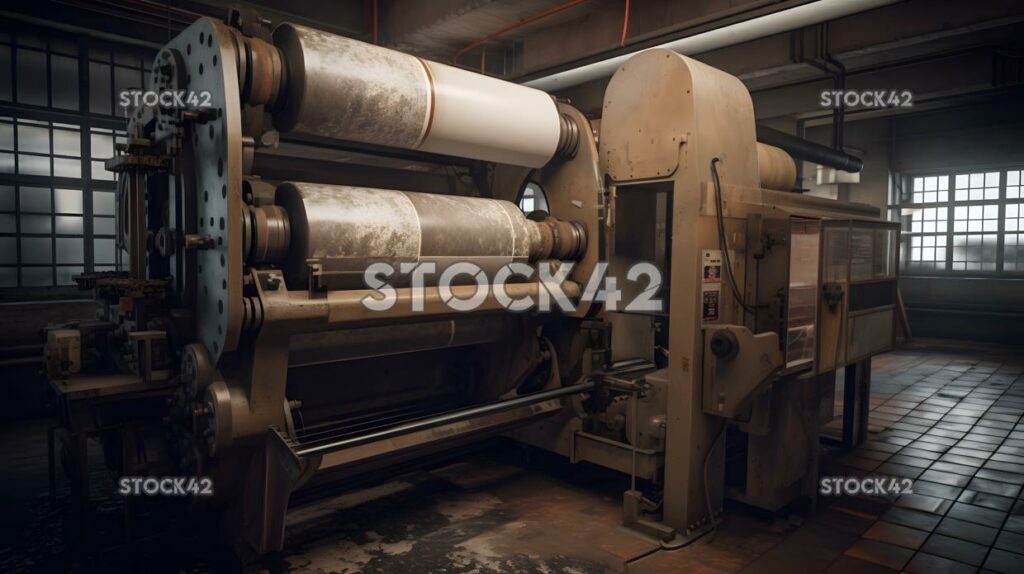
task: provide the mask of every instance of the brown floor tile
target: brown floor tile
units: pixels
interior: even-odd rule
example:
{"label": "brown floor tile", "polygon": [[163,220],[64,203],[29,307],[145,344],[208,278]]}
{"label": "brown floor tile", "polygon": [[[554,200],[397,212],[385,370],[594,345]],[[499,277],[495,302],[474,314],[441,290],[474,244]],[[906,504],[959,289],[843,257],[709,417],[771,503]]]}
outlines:
{"label": "brown floor tile", "polygon": [[906,526],[925,531],[931,531],[939,524],[941,517],[932,514],[894,506],[884,513],[880,518],[885,521]]}
{"label": "brown floor tile", "polygon": [[933,534],[922,547],[922,551],[977,566],[983,563],[988,550],[986,546],[939,534]]}
{"label": "brown floor tile", "polygon": [[999,532],[998,529],[956,519],[949,517],[945,517],[936,529],[935,532],[951,537],[965,540],[987,546],[991,545]]}
{"label": "brown floor tile", "polygon": [[974,475],[977,471],[977,467],[953,463],[940,460],[935,462],[930,468],[938,471],[952,473],[970,477]]}
{"label": "brown floor tile", "polygon": [[965,487],[971,479],[970,477],[943,471],[934,468],[927,470],[919,476],[918,481],[928,481],[956,487]]}
{"label": "brown floor tile", "polygon": [[1000,496],[984,492],[979,492],[971,490],[965,490],[961,496],[957,499],[958,501],[982,507],[1000,511],[1009,512],[1015,503],[1015,499]]}
{"label": "brown floor tile", "polygon": [[995,543],[995,547],[1004,550],[1018,552],[1024,551],[1024,534],[1017,533],[1003,530],[1005,531],[1000,532]]}
{"label": "brown floor tile", "polygon": [[975,506],[959,502],[955,502],[948,511],[947,516],[983,525],[997,528],[1001,526],[1006,517],[1006,513],[990,509]]}
{"label": "brown floor tile", "polygon": [[964,563],[958,562],[945,558],[924,553],[917,553],[911,561],[905,568],[905,571],[914,574],[972,574],[978,570],[975,567]]}
{"label": "brown floor tile", "polygon": [[969,483],[967,487],[968,489],[997,495],[1007,497],[1014,498],[1022,491],[1020,486],[1004,482],[975,477]]}
{"label": "brown floor tile", "polygon": [[826,574],[886,574],[895,573],[899,571],[884,566],[844,555],[840,557],[826,570]]}
{"label": "brown floor tile", "polygon": [[941,498],[917,494],[906,494],[897,499],[895,504],[900,507],[942,515],[950,508],[951,501]]}
{"label": "brown floor tile", "polygon": [[914,554],[913,550],[873,540],[861,539],[844,552],[848,556],[877,564],[896,570],[902,569]]}
{"label": "brown floor tile", "polygon": [[1003,574],[1020,574],[1024,569],[1024,555],[1013,553],[998,549],[993,549],[984,563],[984,567],[989,570]]}
{"label": "brown floor tile", "polygon": [[916,550],[922,545],[929,535],[927,532],[896,524],[883,521],[877,522],[862,535],[863,538],[885,542],[899,546]]}

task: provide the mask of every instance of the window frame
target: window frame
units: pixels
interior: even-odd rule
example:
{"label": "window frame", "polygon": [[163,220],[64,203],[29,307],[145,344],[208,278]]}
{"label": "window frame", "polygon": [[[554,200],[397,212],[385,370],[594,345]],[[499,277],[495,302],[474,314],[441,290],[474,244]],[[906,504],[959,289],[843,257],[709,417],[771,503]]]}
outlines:
{"label": "window frame", "polygon": [[[901,222],[901,258],[900,265],[901,273],[910,276],[922,276],[937,275],[954,277],[1005,278],[1024,278],[1024,261],[1019,255],[1016,261],[1022,261],[1017,270],[1004,269],[1006,258],[1006,233],[1024,235],[1024,230],[1006,231],[1007,204],[1024,204],[1024,192],[1020,198],[1007,198],[1008,172],[1024,171],[1024,163],[1012,164],[960,166],[943,169],[919,170],[908,170],[897,173],[894,179],[896,186],[891,191],[888,204],[889,220]],[[995,235],[996,239],[994,269],[954,269],[954,246],[957,237]],[[995,199],[956,200],[956,176],[993,172],[999,173],[998,194]],[[944,236],[946,243],[945,259],[942,268],[929,268],[915,265],[911,259],[913,237]],[[992,231],[956,231],[956,208],[984,206],[993,204],[997,209],[996,229]],[[915,203],[913,186],[915,178],[924,178],[933,176],[948,177],[948,195],[946,201]],[[945,232],[912,231],[914,210],[944,207],[947,211]],[[986,264],[984,259],[979,265]]]}

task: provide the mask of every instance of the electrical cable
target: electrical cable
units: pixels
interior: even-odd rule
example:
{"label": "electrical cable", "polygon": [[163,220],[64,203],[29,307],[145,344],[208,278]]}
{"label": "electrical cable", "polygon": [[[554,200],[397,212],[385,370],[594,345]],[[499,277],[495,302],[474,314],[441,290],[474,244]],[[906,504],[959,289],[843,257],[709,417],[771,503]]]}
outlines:
{"label": "electrical cable", "polygon": [[716,208],[716,215],[720,247],[723,255],[723,265],[726,269],[730,287],[735,299],[744,310],[753,314],[760,308],[767,308],[768,305],[757,306],[748,304],[737,286],[733,271],[725,233],[722,200],[721,183],[717,167],[717,163],[721,161],[718,157],[713,157],[710,166],[715,190]]}
{"label": "electrical cable", "polygon": [[714,440],[711,444],[705,457],[703,468],[703,477],[709,524],[710,524],[712,529],[708,536],[708,542],[712,541],[717,530],[718,522],[715,517],[713,509],[709,487],[708,470],[710,463],[711,457],[721,440],[725,434],[728,427],[728,421],[723,421],[722,427]]}

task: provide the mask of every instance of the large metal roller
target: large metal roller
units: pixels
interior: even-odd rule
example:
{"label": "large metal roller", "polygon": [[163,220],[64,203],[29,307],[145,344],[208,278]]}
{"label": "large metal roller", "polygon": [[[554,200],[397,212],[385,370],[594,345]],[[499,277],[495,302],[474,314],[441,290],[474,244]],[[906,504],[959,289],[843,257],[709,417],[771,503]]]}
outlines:
{"label": "large metal roller", "polygon": [[273,41],[282,52],[285,70],[284,101],[274,117],[274,126],[283,131],[530,167],[542,167],[560,150],[571,154],[577,126],[561,118],[551,97],[544,92],[295,24],[285,23],[276,28]]}
{"label": "large metal roller", "polygon": [[[320,265],[322,283],[331,289],[365,288],[364,272],[372,263],[385,262],[398,269],[402,263],[431,262],[436,263],[436,273],[425,277],[427,285],[436,284],[439,276],[447,267],[459,262],[475,263],[491,278],[501,267],[514,262],[528,262],[552,258],[572,260],[581,257],[586,248],[586,232],[581,223],[560,221],[550,218],[540,221],[529,220],[512,202],[484,198],[440,195],[369,188],[302,183],[284,183],[277,188],[276,201],[287,213],[291,234],[290,245],[284,267],[288,284],[291,288],[308,286],[310,264]],[[408,286],[408,274],[391,281],[394,287]]]}

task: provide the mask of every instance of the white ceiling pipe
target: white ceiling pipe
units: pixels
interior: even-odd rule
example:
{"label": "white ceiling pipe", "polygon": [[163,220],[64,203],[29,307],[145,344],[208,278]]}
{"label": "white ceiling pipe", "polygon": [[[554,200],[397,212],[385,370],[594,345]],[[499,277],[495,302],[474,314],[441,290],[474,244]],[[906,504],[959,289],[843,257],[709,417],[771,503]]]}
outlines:
{"label": "white ceiling pipe", "polygon": [[[894,3],[900,0],[819,0],[813,2],[697,34],[648,48],[666,48],[685,55],[697,54],[805,27]],[[598,79],[610,76],[629,58],[642,49],[528,81],[523,85],[551,92],[556,91]]]}

